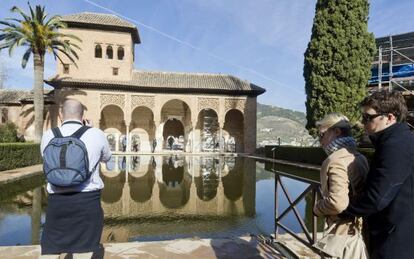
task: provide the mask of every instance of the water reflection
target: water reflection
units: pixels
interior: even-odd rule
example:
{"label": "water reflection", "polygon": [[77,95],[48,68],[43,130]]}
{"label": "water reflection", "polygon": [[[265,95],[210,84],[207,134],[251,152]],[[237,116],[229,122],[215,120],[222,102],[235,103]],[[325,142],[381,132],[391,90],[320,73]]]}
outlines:
{"label": "water reflection", "polygon": [[233,215],[254,217],[255,187],[255,161],[235,157],[191,156],[114,156],[111,161],[101,167],[102,175],[105,187],[102,193],[102,204],[107,218],[134,218],[142,216],[168,215],[227,216]]}

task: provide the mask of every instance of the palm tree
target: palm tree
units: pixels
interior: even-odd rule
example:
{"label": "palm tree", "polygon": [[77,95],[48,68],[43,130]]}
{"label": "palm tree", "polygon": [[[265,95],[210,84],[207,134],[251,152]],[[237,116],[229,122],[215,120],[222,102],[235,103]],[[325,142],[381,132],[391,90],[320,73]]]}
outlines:
{"label": "palm tree", "polygon": [[[27,48],[22,59],[22,67],[25,68],[30,57],[33,53],[34,69],[34,104],[35,118],[34,122],[35,126],[35,142],[40,142],[43,130],[44,98],[44,88],[43,84],[44,76],[44,61],[46,52],[53,54],[54,58],[63,63],[61,57],[65,56],[76,65],[75,58],[78,59],[78,56],[74,48],[80,50],[79,46],[69,41],[72,39],[81,42],[79,38],[73,35],[61,33],[57,31],[68,26],[62,21],[60,16],[53,16],[49,19],[47,19],[48,14],[45,11],[45,7],[37,5],[34,11],[29,2],[30,16],[16,6],[12,7],[10,11],[14,13],[18,13],[21,17],[20,19],[12,18],[7,18],[3,21],[0,21],[0,24],[6,26],[0,30],[0,50],[8,48],[10,57],[15,48],[22,46]],[[58,54],[62,54],[60,57]]]}

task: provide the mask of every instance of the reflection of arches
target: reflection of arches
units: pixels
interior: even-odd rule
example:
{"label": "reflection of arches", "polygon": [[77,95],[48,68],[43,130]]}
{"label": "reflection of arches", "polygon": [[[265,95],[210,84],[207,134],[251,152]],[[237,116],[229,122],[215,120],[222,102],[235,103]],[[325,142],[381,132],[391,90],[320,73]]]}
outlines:
{"label": "reflection of arches", "polygon": [[[135,135],[139,136],[140,142],[140,151],[151,151],[151,144],[155,136],[155,131],[154,116],[152,110],[147,107],[143,106],[139,106],[134,109],[132,113],[130,127],[131,131],[131,135]],[[133,148],[133,146],[130,147]]]}
{"label": "reflection of arches", "polygon": [[225,118],[225,122],[223,128],[226,143],[225,144],[225,151],[232,152],[244,152],[244,119],[243,115],[239,110],[235,109],[231,109],[226,113]]}
{"label": "reflection of arches", "polygon": [[243,176],[244,178],[243,162],[240,158],[236,158],[234,168],[228,172],[228,174],[223,177],[222,176],[222,181],[224,189],[224,193],[226,197],[230,200],[235,201],[239,199],[242,196],[243,192]]}
{"label": "reflection of arches", "polygon": [[124,120],[124,115],[123,111],[119,106],[115,105],[107,105],[101,110],[100,127],[103,131],[104,130],[108,128],[115,128],[119,130],[120,132],[125,133],[126,131],[126,126]]}
{"label": "reflection of arches", "polygon": [[102,191],[102,201],[106,203],[114,203],[120,200],[122,196],[122,192],[124,187],[125,179],[125,173],[121,173],[116,176],[112,177],[109,177],[105,174],[101,174],[102,179],[104,183],[104,188]]}
{"label": "reflection of arches", "polygon": [[145,166],[147,167],[147,171],[145,175],[139,177],[135,177],[133,174],[129,174],[128,177],[128,181],[130,188],[130,195],[131,197],[134,201],[142,203],[151,199],[153,186],[155,182],[155,176],[153,167],[150,163]]}
{"label": "reflection of arches", "polygon": [[204,109],[199,112],[198,117],[196,129],[200,131],[200,139],[201,151],[214,151],[219,150],[219,130],[218,115],[214,110],[210,109]]}
{"label": "reflection of arches", "polygon": [[162,183],[160,183],[160,200],[163,205],[168,208],[178,208],[183,206],[188,202],[189,196],[188,184],[185,180],[184,173],[184,165],[179,165],[178,161],[176,161],[170,156],[169,161],[164,161],[162,168]]}

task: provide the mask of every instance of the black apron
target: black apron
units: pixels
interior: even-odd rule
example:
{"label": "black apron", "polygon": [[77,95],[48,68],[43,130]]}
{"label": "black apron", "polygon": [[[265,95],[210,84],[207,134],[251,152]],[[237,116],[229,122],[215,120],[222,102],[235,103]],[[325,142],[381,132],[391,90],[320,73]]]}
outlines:
{"label": "black apron", "polygon": [[41,239],[41,254],[79,253],[91,252],[100,249],[100,242],[103,226],[103,212],[100,201],[100,191],[94,191],[92,192],[66,193],[60,194],[49,194],[48,199],[48,204],[46,214],[46,219]]}

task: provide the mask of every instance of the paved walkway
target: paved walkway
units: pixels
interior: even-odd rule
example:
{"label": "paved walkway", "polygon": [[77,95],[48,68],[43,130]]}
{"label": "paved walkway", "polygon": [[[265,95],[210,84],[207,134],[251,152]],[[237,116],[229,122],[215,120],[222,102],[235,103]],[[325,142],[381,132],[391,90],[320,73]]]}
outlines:
{"label": "paved walkway", "polygon": [[[180,239],[167,241],[115,243],[104,244],[104,251],[96,253],[92,258],[118,259],[129,258],[180,258],[194,258],[198,259],[205,258],[269,258],[285,258],[277,251],[268,245],[262,244],[254,237],[242,237],[231,239]],[[18,246],[0,247],[0,258],[10,258],[23,259],[39,258],[40,254],[40,246]],[[63,254],[54,258],[71,258],[73,256]],[[90,255],[79,256],[75,255],[73,258],[90,258]]]}

